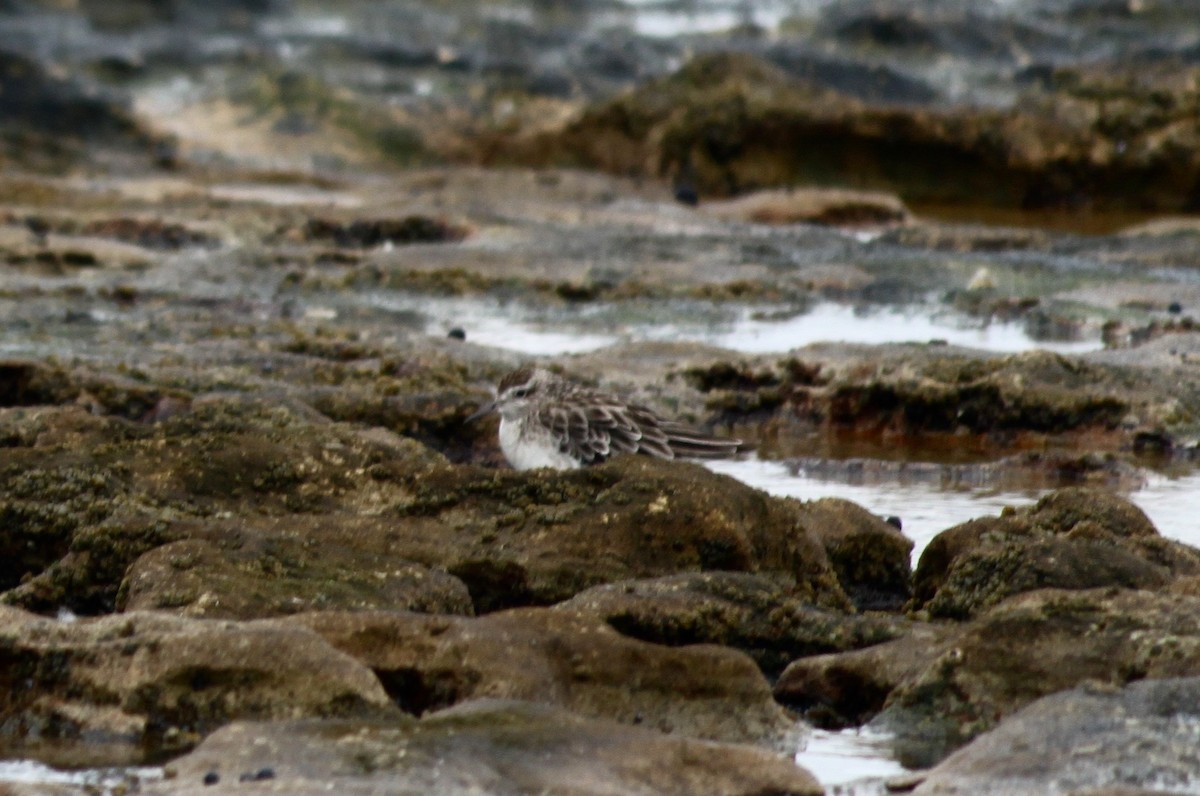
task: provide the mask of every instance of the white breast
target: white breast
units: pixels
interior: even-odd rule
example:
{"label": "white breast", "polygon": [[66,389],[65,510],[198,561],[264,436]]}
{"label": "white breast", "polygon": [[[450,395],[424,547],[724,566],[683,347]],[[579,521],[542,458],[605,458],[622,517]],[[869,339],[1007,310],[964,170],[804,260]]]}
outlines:
{"label": "white breast", "polygon": [[562,470],[580,468],[580,462],[560,451],[557,443],[549,433],[537,427],[530,428],[527,424],[502,418],[499,429],[499,441],[501,449],[506,458],[514,469],[523,470],[545,467]]}

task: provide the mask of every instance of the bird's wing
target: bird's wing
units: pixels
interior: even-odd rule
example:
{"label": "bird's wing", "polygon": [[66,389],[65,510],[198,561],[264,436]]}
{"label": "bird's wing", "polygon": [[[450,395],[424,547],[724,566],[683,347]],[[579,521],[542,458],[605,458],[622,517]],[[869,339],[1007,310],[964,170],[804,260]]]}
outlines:
{"label": "bird's wing", "polygon": [[644,407],[628,406],[602,393],[589,393],[576,400],[557,402],[542,408],[539,418],[551,430],[563,452],[589,463],[601,462],[616,452],[644,453],[664,458],[674,458],[667,436],[659,427],[661,419]]}

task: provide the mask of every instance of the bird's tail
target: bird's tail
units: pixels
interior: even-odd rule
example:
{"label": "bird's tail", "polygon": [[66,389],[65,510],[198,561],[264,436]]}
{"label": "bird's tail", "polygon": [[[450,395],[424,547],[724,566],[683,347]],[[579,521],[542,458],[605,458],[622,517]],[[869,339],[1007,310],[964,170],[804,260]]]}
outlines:
{"label": "bird's tail", "polygon": [[662,429],[667,435],[669,446],[676,457],[706,459],[727,458],[747,448],[741,439],[714,436],[698,430],[677,424],[664,424]]}

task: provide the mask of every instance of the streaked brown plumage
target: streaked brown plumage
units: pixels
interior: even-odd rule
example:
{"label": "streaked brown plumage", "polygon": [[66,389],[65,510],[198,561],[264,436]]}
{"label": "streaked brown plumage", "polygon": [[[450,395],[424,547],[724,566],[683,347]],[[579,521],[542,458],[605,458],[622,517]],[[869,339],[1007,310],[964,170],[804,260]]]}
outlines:
{"label": "streaked brown plumage", "polygon": [[517,469],[544,467],[567,469],[599,463],[617,453],[637,453],[665,459],[684,458],[722,458],[736,453],[741,440],[716,437],[681,423],[664,418],[646,407],[624,401],[614,395],[577,384],[541,369],[521,368],[506,375],[498,384],[497,398],[472,415],[477,417],[494,410],[501,414],[500,443],[507,459]]}

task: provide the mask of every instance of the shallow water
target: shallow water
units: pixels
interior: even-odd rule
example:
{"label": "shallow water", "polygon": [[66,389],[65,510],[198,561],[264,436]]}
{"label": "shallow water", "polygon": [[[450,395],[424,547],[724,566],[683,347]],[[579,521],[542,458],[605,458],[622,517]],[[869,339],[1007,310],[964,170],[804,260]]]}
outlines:
{"label": "shallow water", "polygon": [[796,753],[795,760],[814,775],[826,788],[828,793],[843,796],[873,796],[887,792],[883,782],[888,778],[903,774],[907,771],[890,757],[891,736],[863,728],[833,732],[821,730],[813,730],[804,749]]}
{"label": "shallow water", "polygon": [[[854,483],[811,475],[784,462],[745,459],[705,462],[711,470],[725,474],[774,495],[810,500],[828,497],[846,498],[882,516],[896,515],[902,519],[904,534],[914,541],[913,563],[938,532],[970,519],[998,514],[1005,506],[1029,505],[1050,489],[1009,490],[961,485],[949,488],[937,482],[903,480],[899,475],[889,480],[874,472],[869,482]],[[863,728],[832,732],[814,731],[806,748],[797,754],[796,761],[810,770],[827,789],[827,793],[843,796],[873,796],[887,792],[884,781],[905,771],[893,758],[889,737]],[[1174,477],[1149,472],[1144,486],[1124,494],[1142,509],[1164,536],[1200,547],[1200,473]]]}
{"label": "shallow water", "polygon": [[1098,337],[1079,340],[1043,340],[1032,337],[1023,324],[1015,322],[989,322],[942,308],[927,306],[855,306],[823,301],[803,311],[782,307],[767,311],[700,303],[656,304],[594,304],[579,308],[535,308],[521,303],[472,298],[441,299],[393,293],[363,297],[372,307],[392,311],[419,315],[428,334],[443,335],[453,327],[463,327],[468,339],[530,355],[555,355],[589,352],[624,341],[648,340],[701,342],[749,354],[782,353],[811,343],[833,341],[869,344],[942,341],[949,344],[1007,353],[1041,349],[1064,353],[1080,353],[1104,347]]}
{"label": "shallow water", "polygon": [[985,321],[949,311],[931,312],[930,307],[859,307],[827,302],[817,305],[807,312],[786,318],[764,319],[745,313],[728,330],[711,333],[704,341],[723,347],[748,353],[782,352],[814,342],[834,340],[839,342],[877,344],[899,342],[925,343],[937,339],[950,344],[999,352],[1016,352],[1041,349],[1064,353],[1078,353],[1103,348],[1099,338],[1076,341],[1051,341],[1034,339],[1021,323]]}
{"label": "shallow water", "polygon": [[0,760],[0,783],[50,784],[54,785],[75,786],[82,792],[99,796],[111,796],[115,794],[138,792],[141,784],[164,779],[163,768],[152,767],[91,769],[76,771],[66,771],[53,768],[31,760]]}
{"label": "shallow water", "polygon": [[[1029,505],[1052,488],[1016,490],[958,483],[947,485],[926,480],[906,479],[899,474],[891,478],[874,472],[869,482],[849,483],[845,480],[813,475],[802,468],[796,469],[784,462],[744,459],[707,462],[709,468],[772,494],[806,500],[834,497],[850,500],[881,516],[898,516],[902,521],[904,534],[914,541],[913,558],[914,564],[926,546],[941,531],[974,518],[997,515],[1004,507]],[[1147,473],[1145,486],[1123,494],[1143,510],[1163,535],[1190,545],[1200,546],[1200,474],[1171,477],[1156,473]]]}
{"label": "shallow water", "polygon": [[634,10],[633,29],[642,35],[666,38],[678,36],[716,33],[740,26],[753,25],[769,30],[777,29],[780,23],[789,16],[799,15],[810,16],[822,5],[828,4],[831,0],[759,0],[753,3],[742,0],[626,0]]}

